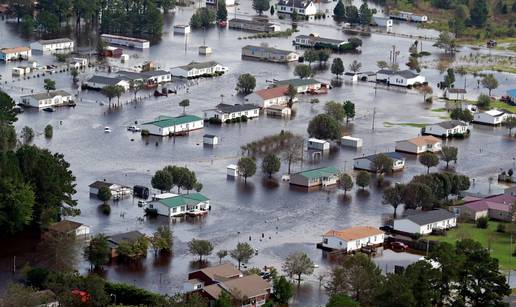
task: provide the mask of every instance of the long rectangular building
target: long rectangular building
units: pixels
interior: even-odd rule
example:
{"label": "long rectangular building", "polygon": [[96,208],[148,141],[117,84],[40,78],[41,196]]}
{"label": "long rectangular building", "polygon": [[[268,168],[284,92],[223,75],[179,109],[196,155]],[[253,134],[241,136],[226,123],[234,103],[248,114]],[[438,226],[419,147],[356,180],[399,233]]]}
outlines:
{"label": "long rectangular building", "polygon": [[242,48],[242,58],[250,58],[259,60],[272,62],[279,63],[286,63],[296,61],[299,59],[299,55],[295,52],[287,50],[283,50],[270,47],[261,46],[257,46],[247,45]]}
{"label": "long rectangular building", "polygon": [[15,47],[13,48],[4,48],[0,49],[0,60],[6,62],[11,61],[15,61],[21,59],[26,60],[30,58],[31,56],[31,49],[28,47]]}
{"label": "long rectangular building", "polygon": [[116,45],[139,49],[147,49],[150,47],[150,43],[148,40],[137,38],[122,36],[107,34],[102,34],[101,37],[102,41],[106,43]]}
{"label": "long rectangular building", "polygon": [[280,26],[269,22],[256,20],[251,20],[236,18],[229,20],[228,24],[229,28],[242,30],[269,33],[273,32],[280,31]]}

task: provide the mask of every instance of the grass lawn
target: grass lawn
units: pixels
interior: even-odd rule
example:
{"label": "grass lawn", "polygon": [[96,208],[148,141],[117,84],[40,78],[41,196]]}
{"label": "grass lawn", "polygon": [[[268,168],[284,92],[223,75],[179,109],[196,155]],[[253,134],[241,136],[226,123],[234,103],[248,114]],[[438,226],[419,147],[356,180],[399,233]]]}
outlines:
{"label": "grass lawn", "polygon": [[[510,235],[507,233],[500,233],[496,232],[497,226],[500,222],[489,221],[488,229],[482,229],[476,228],[476,225],[469,223],[460,223],[458,228],[448,231],[446,236],[429,236],[428,239],[438,241],[451,243],[454,244],[456,240],[465,239],[472,239],[480,242],[483,246],[488,247],[488,243],[490,240],[491,256],[499,260],[500,265],[503,270],[516,269],[516,257],[512,256],[512,253],[510,241]],[[512,245],[514,250],[516,243]]]}
{"label": "grass lawn", "polygon": [[385,122],[383,123],[385,127],[400,126],[404,126],[418,128],[422,128],[426,126],[428,124],[418,123],[399,123]]}
{"label": "grass lawn", "polygon": [[491,101],[490,106],[492,107],[490,108],[504,109],[512,113],[516,113],[516,106],[512,106],[504,102],[497,100],[495,101]]}

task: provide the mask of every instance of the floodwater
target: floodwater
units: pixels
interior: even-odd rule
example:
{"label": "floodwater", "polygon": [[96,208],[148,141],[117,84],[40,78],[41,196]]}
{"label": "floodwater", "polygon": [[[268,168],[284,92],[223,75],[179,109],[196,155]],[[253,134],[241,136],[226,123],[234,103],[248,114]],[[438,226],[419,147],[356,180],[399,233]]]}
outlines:
{"label": "floodwater", "polygon": [[[207,127],[186,137],[168,138],[145,138],[127,131],[127,125],[151,119],[161,114],[178,115],[183,111],[178,102],[188,97],[191,103],[186,112],[202,116],[202,110],[213,107],[222,100],[226,103],[244,102],[234,89],[238,76],[246,71],[257,77],[257,88],[266,87],[268,80],[293,78],[294,66],[240,60],[241,46],[266,42],[271,46],[292,50],[292,38],[275,38],[263,40],[237,39],[250,33],[216,28],[194,32],[186,36],[173,35],[171,24],[187,23],[193,10],[189,8],[166,19],[165,32],[161,41],[145,52],[130,50],[132,67],[152,58],[163,70],[193,61],[214,60],[230,68],[230,72],[223,77],[167,86],[179,88],[178,95],[157,99],[142,91],[138,94],[145,100],[136,104],[127,104],[133,97],[132,92],[122,96],[123,108],[109,111],[106,98],[95,92],[85,91],[79,94],[77,108],[62,108],[53,113],[29,110],[20,116],[16,126],[18,130],[27,125],[38,133],[34,143],[64,155],[77,179],[77,198],[82,214],[72,219],[91,226],[93,232],[111,234],[133,230],[151,234],[159,226],[169,222],[167,218],[143,219],[143,210],[137,206],[137,200],[130,198],[112,204],[112,215],[106,216],[98,212],[99,201],[89,196],[88,185],[95,180],[104,180],[131,186],[138,184],[150,186],[151,174],[169,164],[186,166],[195,171],[204,186],[202,193],[210,197],[213,210],[204,218],[170,222],[174,237],[173,255],[167,259],[157,259],[150,253],[140,266],[114,265],[107,267],[106,276],[111,280],[126,282],[155,291],[172,294],[180,290],[188,272],[195,268],[194,256],[188,254],[187,242],[194,238],[211,240],[216,249],[231,249],[240,241],[249,242],[259,253],[249,263],[249,267],[275,266],[279,268],[290,252],[305,251],[318,266],[313,276],[307,277],[297,292],[293,305],[324,305],[327,298],[316,277],[327,272],[329,265],[315,245],[326,230],[357,225],[381,226],[383,214],[392,213],[392,208],[381,204],[382,191],[374,186],[363,192],[355,189],[344,199],[341,191],[324,191],[308,192],[293,189],[279,179],[286,171],[285,165],[276,176],[277,184],[270,184],[260,171],[246,183],[226,179],[226,166],[237,161],[241,153],[239,146],[285,129],[305,136],[308,120],[323,110],[324,102],[351,100],[356,104],[357,116],[347,127],[348,131],[365,141],[361,150],[341,149],[317,162],[306,159],[303,164],[293,165],[293,171],[328,165],[333,165],[344,171],[352,172],[353,158],[368,154],[394,150],[394,141],[419,135],[419,128],[384,123],[435,123],[443,120],[444,113],[430,110],[444,107],[444,102],[437,101],[431,106],[422,103],[423,97],[416,92],[393,88],[375,90],[373,85],[361,83],[333,89],[327,95],[319,96],[320,104],[312,105],[307,102],[313,97],[301,96],[296,115],[290,121],[262,116],[246,123]],[[445,142],[459,147],[459,158],[455,170],[475,179],[471,191],[488,193],[488,177],[514,165],[516,141],[508,139],[506,129],[474,125],[470,138]],[[413,40],[374,34],[363,40],[362,54],[340,54],[346,66],[355,59],[363,63],[362,70],[376,70],[376,61],[388,59],[393,44],[401,51],[399,62],[404,64],[408,58],[408,49]],[[11,82],[10,70],[16,63],[1,64],[2,88],[16,98],[30,90],[43,91],[43,77]],[[299,35],[317,32],[326,37],[339,38],[349,37],[336,28],[332,20],[327,19],[307,24],[299,23]],[[392,271],[395,265],[406,265],[417,260],[420,256],[385,252],[375,260],[384,271]],[[387,178],[390,182],[407,182],[414,175],[427,172],[413,157],[408,157],[406,169]],[[3,20],[0,24],[0,40],[3,46],[29,45],[27,41],[13,33]],[[495,73],[501,85],[493,94],[500,95],[516,83],[514,75]],[[443,78],[436,69],[422,69],[434,89],[434,95],[441,95],[436,85]],[[60,89],[73,90],[71,77],[66,73],[52,75]],[[202,145],[202,136],[206,133],[221,136],[221,144],[211,149]],[[1,274],[7,278],[15,252],[3,257]],[[198,55],[196,48],[205,41],[215,52],[207,57]],[[394,28],[401,33],[420,33],[413,25],[399,24]],[[54,125],[54,138],[47,141],[41,133],[47,124]],[[327,82],[332,78],[328,68],[317,72],[315,78]],[[250,4],[244,2],[237,12],[239,16],[251,15]],[[423,49],[432,52],[431,59],[436,60],[440,52],[425,41]],[[53,56],[34,56],[39,63],[52,63]],[[476,82],[469,82],[468,91],[476,95],[483,90],[476,88]],[[81,272],[86,272],[90,265],[83,261],[77,264]],[[84,81],[95,72],[90,70],[80,76]],[[493,184],[490,192],[500,191],[503,187]],[[103,133],[104,126],[111,126],[112,133]],[[219,260],[213,255],[207,259],[216,264]],[[424,30],[425,35],[436,36],[436,32]],[[116,59],[112,65],[123,66]],[[464,81],[458,76],[458,84]]]}

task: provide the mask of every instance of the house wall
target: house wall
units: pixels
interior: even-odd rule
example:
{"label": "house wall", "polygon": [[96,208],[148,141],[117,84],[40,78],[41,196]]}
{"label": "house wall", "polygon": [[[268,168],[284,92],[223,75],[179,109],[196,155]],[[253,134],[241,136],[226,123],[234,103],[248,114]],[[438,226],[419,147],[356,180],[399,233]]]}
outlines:
{"label": "house wall", "polygon": [[52,98],[40,100],[38,100],[33,97],[24,97],[22,98],[22,102],[26,105],[37,108],[42,108],[54,106],[61,105],[68,102],[73,100],[71,96],[60,96],[60,95]]}
{"label": "house wall", "polygon": [[365,158],[362,158],[354,160],[354,167],[355,169],[359,169],[371,171],[374,171],[373,167],[373,163],[369,160]]}
{"label": "house wall", "polygon": [[82,236],[90,234],[90,227],[89,227],[85,225],[81,225],[80,227],[76,229],[75,234],[77,236]]}
{"label": "house wall", "polygon": [[325,142],[321,143],[322,142],[318,142],[310,141],[309,139],[308,144],[308,149],[322,150],[322,151],[331,149],[330,148],[330,144],[329,142]]}
{"label": "house wall", "polygon": [[149,124],[145,125],[146,129],[148,130],[150,134],[163,136],[167,136],[174,133],[186,132],[203,128],[204,124],[203,120],[200,120],[192,122],[178,125],[173,126],[167,127],[162,128],[152,124]]}
{"label": "house wall", "polygon": [[489,218],[498,220],[503,221],[510,222],[512,221],[511,214],[510,212],[493,209],[489,208],[488,213]]}
{"label": "house wall", "polygon": [[279,63],[284,63],[288,62],[297,61],[299,57],[298,53],[291,52],[286,54],[282,52],[269,51],[265,50],[261,50],[259,49],[255,50],[252,48],[242,48],[242,56],[247,57]]}
{"label": "house wall", "polygon": [[470,220],[476,221],[478,219],[482,217],[487,217],[488,215],[488,210],[479,211],[475,211],[465,206],[462,206],[460,212],[460,216],[465,219]]}
{"label": "house wall", "polygon": [[285,105],[289,102],[289,97],[285,96],[282,96],[269,99],[263,99],[258,95],[256,93],[252,93],[245,98],[249,103],[262,106],[262,107],[267,108],[274,105]]}
{"label": "house wall", "polygon": [[452,228],[456,226],[456,217],[442,221],[425,225],[419,225],[407,219],[402,219],[394,220],[394,229],[400,231],[410,233],[428,234],[432,232],[432,229],[447,229]]}
{"label": "house wall", "polygon": [[370,245],[374,245],[383,244],[384,240],[384,234],[378,234],[380,235],[370,236],[366,237],[355,240],[347,241],[338,237],[334,236],[323,236],[323,246],[326,247],[336,249],[344,249],[348,251],[352,251],[357,250],[364,246]]}
{"label": "house wall", "polygon": [[72,40],[71,42],[67,42],[48,44],[44,44],[44,45],[39,42],[32,43],[30,46],[31,48],[32,49],[44,52],[49,52],[61,50],[70,50],[74,48],[74,43]]}
{"label": "house wall", "polygon": [[406,152],[410,153],[417,154],[423,153],[428,151],[433,152],[437,152],[441,151],[441,143],[429,144],[417,145],[407,141],[400,141],[396,143],[396,151]]}
{"label": "house wall", "polygon": [[0,60],[5,61],[16,61],[21,57],[26,60],[30,58],[31,56],[31,50],[27,50],[27,51],[18,52],[10,53],[6,53],[0,52]]}
{"label": "house wall", "polygon": [[425,134],[428,134],[440,137],[445,136],[443,137],[448,137],[453,130],[451,129],[446,129],[438,125],[429,125],[425,127]]}
{"label": "house wall", "polygon": [[106,43],[115,45],[124,46],[132,48],[142,49],[146,49],[150,47],[150,43],[147,41],[142,42],[138,41],[128,40],[123,38],[111,37],[101,36],[101,39]]}
{"label": "house wall", "polygon": [[278,5],[276,6],[279,13],[292,14],[295,10],[299,15],[308,16],[312,16],[316,14],[317,13],[317,9],[313,2],[309,2],[311,3],[305,8],[298,8],[287,6],[282,5]]}
{"label": "house wall", "polygon": [[[308,178],[305,177],[299,174],[291,174],[290,177],[290,184],[295,185],[307,187],[311,186],[310,185]],[[316,183],[312,183],[313,186]]]}
{"label": "house wall", "polygon": [[495,117],[490,115],[486,113],[475,113],[474,116],[474,122],[492,125],[496,125],[500,124],[505,120],[507,116],[504,114],[505,115]]}

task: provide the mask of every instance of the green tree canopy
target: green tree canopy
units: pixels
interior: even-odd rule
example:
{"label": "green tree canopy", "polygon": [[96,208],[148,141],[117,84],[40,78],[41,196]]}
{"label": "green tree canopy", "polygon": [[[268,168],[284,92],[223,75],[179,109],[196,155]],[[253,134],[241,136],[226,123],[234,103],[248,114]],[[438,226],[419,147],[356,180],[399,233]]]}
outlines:
{"label": "green tree canopy", "polygon": [[307,130],[308,134],[312,137],[320,139],[326,139],[335,140],[339,138],[341,134],[340,127],[339,123],[331,116],[326,114],[319,114],[312,119],[309,123]]}
{"label": "green tree canopy", "polygon": [[419,162],[425,166],[427,167],[427,174],[428,174],[431,167],[434,167],[438,165],[439,163],[439,158],[435,153],[431,152],[423,152],[419,157]]}
{"label": "green tree canopy", "polygon": [[254,250],[249,243],[245,242],[241,243],[238,243],[235,249],[234,249],[229,252],[230,256],[238,262],[238,269],[240,269],[241,265],[241,264],[245,264],[254,256],[255,252]]}
{"label": "green tree canopy", "polygon": [[312,76],[312,71],[309,65],[301,64],[300,64],[296,66],[294,71],[294,75],[298,76],[302,79],[307,78]]}
{"label": "green tree canopy", "polygon": [[244,181],[246,182],[248,177],[252,177],[256,172],[256,160],[250,157],[242,157],[238,162],[237,167],[238,165],[238,174],[243,177],[244,177]]}
{"label": "green tree canopy", "polygon": [[314,270],[314,262],[310,259],[308,255],[302,252],[296,252],[289,255],[286,259],[283,265],[283,271],[289,275],[290,277],[297,276],[298,283],[300,283],[302,275],[311,275]]}
{"label": "green tree canopy", "polygon": [[242,94],[248,94],[252,92],[255,89],[256,85],[256,79],[252,74],[248,73],[244,73],[239,76],[236,88],[237,91]]}
{"label": "green tree canopy", "polygon": [[101,268],[109,262],[110,256],[110,249],[107,238],[104,234],[101,233],[96,235],[90,240],[89,244],[85,247],[83,252],[84,258],[90,262],[91,266],[97,268]]}
{"label": "green tree canopy", "polygon": [[281,166],[281,162],[279,158],[276,155],[272,154],[268,154],[263,158],[262,165],[262,170],[263,172],[268,174],[269,178],[271,178],[273,173],[275,173],[279,171]]}
{"label": "green tree canopy", "polygon": [[199,256],[199,261],[202,261],[203,256],[207,256],[211,254],[213,250],[213,246],[212,243],[206,240],[202,240],[192,239],[188,244],[188,248],[190,253],[194,255]]}
{"label": "green tree canopy", "polygon": [[340,188],[345,191],[344,195],[345,194],[353,188],[353,182],[352,178],[349,174],[345,173],[342,173],[339,177],[339,188]]}

